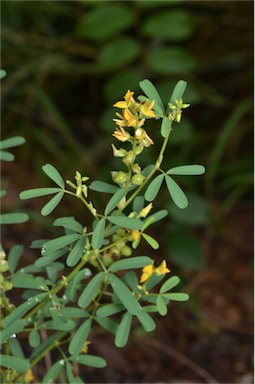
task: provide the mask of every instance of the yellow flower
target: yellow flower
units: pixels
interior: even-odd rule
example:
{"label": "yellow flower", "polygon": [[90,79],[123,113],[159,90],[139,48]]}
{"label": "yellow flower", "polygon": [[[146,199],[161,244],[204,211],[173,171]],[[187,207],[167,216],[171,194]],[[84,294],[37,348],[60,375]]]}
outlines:
{"label": "yellow flower", "polygon": [[127,108],[133,103],[135,103],[135,101],[133,97],[134,93],[129,90],[128,90],[125,95],[124,98],[125,101],[119,101],[112,106],[123,109]]}
{"label": "yellow flower", "polygon": [[153,262],[152,264],[145,266],[142,270],[142,274],[140,279],[140,283],[143,283],[148,280],[151,275],[153,274],[154,269]]}
{"label": "yellow flower", "polygon": [[116,124],[120,127],[125,127],[127,126],[127,122],[123,116],[119,113],[117,112],[116,114],[119,119],[113,119],[113,122],[114,120]]}
{"label": "yellow flower", "polygon": [[144,218],[148,215],[151,210],[153,206],[152,203],[150,203],[144,208],[143,208],[139,214],[139,216]]}
{"label": "yellow flower", "polygon": [[140,113],[145,116],[150,117],[155,117],[155,114],[153,110],[152,109],[155,103],[155,100],[154,100],[151,102],[150,102],[147,100],[146,99],[145,103],[140,105]]}
{"label": "yellow flower", "polygon": [[164,259],[163,261],[155,270],[156,274],[159,275],[165,275],[165,274],[170,272],[170,271],[167,267],[166,262]]}
{"label": "yellow flower", "polygon": [[121,157],[125,156],[127,151],[126,150],[121,148],[121,149],[118,150],[113,144],[111,144],[113,151],[113,155],[116,157]]}
{"label": "yellow flower", "polygon": [[120,126],[119,130],[114,131],[113,136],[118,139],[118,140],[123,142],[130,141],[131,141],[131,135],[127,132],[121,127]]}
{"label": "yellow flower", "polygon": [[91,342],[89,341],[85,341],[84,346],[83,344],[82,351],[81,352],[86,354],[88,351],[88,347],[90,343],[91,345]]}
{"label": "yellow flower", "polygon": [[149,146],[154,144],[153,140],[150,138],[145,130],[141,128],[137,128],[135,132],[135,138],[141,142],[145,147],[149,147]]}
{"label": "yellow flower", "polygon": [[31,369],[29,369],[25,372],[24,377],[24,383],[29,383],[33,381],[34,379],[33,373]]}
{"label": "yellow flower", "polygon": [[139,234],[140,234],[138,230],[132,230],[131,234],[132,232],[132,236],[135,241],[139,238]]}

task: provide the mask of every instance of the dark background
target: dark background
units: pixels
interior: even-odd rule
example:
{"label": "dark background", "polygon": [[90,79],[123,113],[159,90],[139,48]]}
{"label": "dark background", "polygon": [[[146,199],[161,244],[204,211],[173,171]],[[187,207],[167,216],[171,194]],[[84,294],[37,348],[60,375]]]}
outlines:
{"label": "dark background", "polygon": [[[40,167],[48,162],[54,165],[65,178],[72,179],[76,169],[93,179],[111,180],[110,171],[119,167],[120,162],[112,157],[111,149],[114,111],[112,104],[123,97],[128,88],[140,94],[138,82],[148,77],[156,86],[166,102],[176,82],[181,78],[189,83],[183,99],[192,106],[186,110],[182,122],[173,133],[165,161],[166,167],[192,163],[204,164],[208,170],[204,176],[179,179],[189,198],[190,204],[185,212],[174,208],[167,195],[162,192],[158,205],[160,209],[165,207],[171,212],[163,227],[155,228],[155,234],[161,245],[159,258],[167,259],[172,271],[180,275],[183,281],[183,290],[191,294],[190,302],[172,304],[168,316],[157,319],[158,327],[154,334],[149,336],[135,331],[128,346],[122,350],[116,350],[110,337],[97,333],[93,337],[94,352],[104,355],[109,367],[99,372],[88,369],[83,372],[85,382],[183,382],[252,383],[253,347],[252,343],[253,325],[252,268],[253,233],[253,2],[247,1],[2,1],[2,33],[2,68],[8,72],[1,84],[2,102],[2,139],[21,134],[27,142],[15,150],[16,162],[2,164],[2,185],[9,191],[3,202],[3,211],[23,210],[30,214],[31,219],[27,224],[10,226],[2,231],[6,249],[17,243],[27,246],[23,263],[31,263],[37,256],[28,248],[32,240],[61,235],[51,224],[55,217],[73,215],[85,225],[87,218],[77,202],[67,198],[50,218],[42,218],[39,213],[44,201],[40,198],[24,204],[18,198],[18,193],[25,189],[50,185]],[[141,160],[144,165],[152,162],[160,146],[156,143]],[[152,258],[152,250],[145,249]],[[103,206],[104,201],[96,201]],[[40,378],[40,366],[37,373]]]}

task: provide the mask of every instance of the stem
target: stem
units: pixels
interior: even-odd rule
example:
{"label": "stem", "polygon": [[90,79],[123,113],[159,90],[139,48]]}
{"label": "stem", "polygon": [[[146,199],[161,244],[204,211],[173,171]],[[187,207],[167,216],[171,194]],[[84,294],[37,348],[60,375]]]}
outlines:
{"label": "stem", "polygon": [[127,207],[139,193],[144,187],[154,174],[160,167],[163,160],[163,156],[168,142],[171,131],[171,129],[169,133],[167,136],[166,136],[163,143],[159,154],[155,164],[153,168],[144,181],[129,198],[126,202],[125,206],[123,209]]}
{"label": "stem", "polygon": [[66,282],[70,281],[75,274],[86,264],[87,260],[87,258],[85,258],[81,260],[81,261],[72,271],[66,278],[66,281],[62,280],[58,283],[56,287],[55,287],[50,291],[48,293],[48,297],[47,297],[26,315],[25,318],[26,320],[31,317],[36,313],[37,313],[39,309],[43,307],[49,300],[51,294],[55,294],[59,292],[60,290],[66,286]]}
{"label": "stem", "polygon": [[64,191],[65,193],[75,197],[81,200],[83,203],[91,213],[97,221],[98,219],[99,221],[99,218],[96,212],[94,212],[89,203],[81,196],[79,196],[75,193],[65,189]]}

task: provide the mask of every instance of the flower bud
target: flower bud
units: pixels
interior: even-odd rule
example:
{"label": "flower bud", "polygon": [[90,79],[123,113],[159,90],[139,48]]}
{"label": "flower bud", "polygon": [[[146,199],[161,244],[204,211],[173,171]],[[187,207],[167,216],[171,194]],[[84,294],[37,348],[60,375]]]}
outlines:
{"label": "flower bud", "polygon": [[141,185],[143,182],[145,178],[146,177],[141,174],[136,174],[132,176],[131,183],[132,183],[136,185]]}
{"label": "flower bud", "polygon": [[133,173],[140,174],[141,172],[141,168],[138,163],[136,163],[132,165],[132,169],[131,167]]}
{"label": "flower bud", "polygon": [[3,273],[9,270],[9,266],[7,261],[5,260],[0,260],[0,272]]}
{"label": "flower bud", "polygon": [[118,204],[117,206],[119,210],[120,208],[121,210],[125,208],[126,202],[126,197],[124,196]]}
{"label": "flower bud", "polygon": [[124,246],[121,250],[121,255],[127,257],[131,256],[132,252],[131,248],[127,246]]}
{"label": "flower bud", "polygon": [[121,157],[125,156],[126,152],[127,152],[126,150],[121,148],[121,149],[118,150],[112,143],[113,154],[114,157]]}
{"label": "flower bud", "polygon": [[139,216],[144,218],[148,215],[151,210],[153,205],[152,204],[151,202],[150,204],[149,204],[144,208],[142,210],[139,214]]}
{"label": "flower bud", "polygon": [[106,267],[110,266],[113,262],[112,258],[107,254],[103,256],[102,260],[104,264]]}
{"label": "flower bud", "polygon": [[0,261],[5,259],[6,258],[6,254],[2,249],[0,252]]}
{"label": "flower bud", "polygon": [[116,176],[115,176],[113,180],[115,180],[113,181],[119,184],[125,183],[127,181],[128,177],[129,176],[125,173],[121,171],[119,172],[118,172]]}
{"label": "flower bud", "polygon": [[2,285],[5,292],[6,291],[11,290],[13,288],[13,284],[9,281],[4,281]]}
{"label": "flower bud", "polygon": [[134,149],[134,153],[135,151],[136,156],[140,154],[143,150],[144,149],[144,145],[142,144],[137,145]]}
{"label": "flower bud", "polygon": [[131,151],[130,151],[124,156],[123,161],[125,165],[129,166],[134,160],[136,156],[135,152],[133,150]]}

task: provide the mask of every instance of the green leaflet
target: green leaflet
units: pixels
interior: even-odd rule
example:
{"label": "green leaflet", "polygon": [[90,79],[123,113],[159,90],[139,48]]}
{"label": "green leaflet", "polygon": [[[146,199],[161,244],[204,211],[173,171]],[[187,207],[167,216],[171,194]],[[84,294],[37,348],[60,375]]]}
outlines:
{"label": "green leaflet", "polygon": [[88,312],[82,309],[74,307],[64,307],[59,310],[59,314],[66,318],[85,318],[89,316]]}
{"label": "green leaflet", "polygon": [[96,315],[99,317],[103,317],[101,318],[107,317],[120,312],[124,310],[126,308],[121,304],[108,304],[104,305],[97,310]]}
{"label": "green leaflet", "polygon": [[161,174],[154,178],[147,188],[144,196],[146,200],[151,202],[152,201],[155,199],[159,191],[165,176]]}
{"label": "green leaflet", "polygon": [[60,190],[62,189],[54,187],[56,188],[37,188],[29,190],[22,191],[19,196],[21,200],[29,199],[44,196],[51,194],[52,194],[62,191]]}
{"label": "green leaflet", "polygon": [[142,236],[152,248],[156,250],[157,249],[159,248],[159,243],[153,238],[149,235],[144,233],[142,233]]}
{"label": "green leaflet", "polygon": [[67,248],[63,248],[63,249],[58,250],[51,253],[46,256],[40,257],[40,258],[36,260],[35,265],[39,267],[43,267],[50,264],[54,261],[58,259],[63,256],[63,255],[67,253],[68,249]]}
{"label": "green leaflet", "polygon": [[185,301],[189,300],[189,295],[185,293],[179,292],[175,292],[177,293],[164,293],[163,296],[164,297],[170,300],[175,301]]}
{"label": "green leaflet", "polygon": [[39,346],[41,341],[41,340],[39,332],[35,329],[33,330],[29,333],[29,339],[28,337],[29,345],[33,348],[35,348]]}
{"label": "green leaflet", "polygon": [[158,296],[156,302],[157,309],[161,316],[165,316],[167,313],[167,306],[163,298],[159,295]]}
{"label": "green leaflet", "polygon": [[118,324],[111,319],[106,317],[105,318],[96,316],[94,319],[98,324],[109,332],[113,334],[114,335],[116,334],[118,326]]}
{"label": "green leaflet", "polygon": [[81,258],[82,254],[83,254],[86,242],[86,238],[84,237],[82,237],[82,238],[78,240],[69,254],[67,258],[66,263],[69,267],[76,265]]}
{"label": "green leaflet", "polygon": [[104,368],[106,365],[106,361],[102,358],[98,356],[88,355],[90,354],[85,354],[83,355],[73,356],[68,360],[72,361],[85,365],[97,368]]}
{"label": "green leaflet", "polygon": [[120,189],[116,191],[107,204],[104,213],[106,217],[114,208],[115,208],[125,195],[126,194],[126,190],[122,189]]}
{"label": "green leaflet", "polygon": [[141,308],[140,304],[139,303],[136,298],[132,295],[131,291],[127,288],[126,284],[121,281],[118,277],[112,274],[108,274],[108,278],[113,290],[118,297],[119,299],[128,311],[133,314],[136,315],[138,314]]}
{"label": "green leaflet", "polygon": [[186,196],[182,190],[179,186],[170,176],[166,175],[165,178],[168,190],[175,204],[181,209],[183,209],[187,207],[188,205],[188,201]]}
{"label": "green leaflet", "polygon": [[113,194],[119,190],[119,188],[115,186],[110,184],[103,181],[95,180],[89,185],[89,189],[100,192],[104,193],[108,193]]}
{"label": "green leaflet", "polygon": [[95,249],[100,249],[103,243],[104,239],[104,235],[106,219],[104,218],[103,218],[97,222],[92,236],[92,248]]}
{"label": "green leaflet", "polygon": [[11,137],[11,138],[0,141],[0,150],[14,147],[18,146],[26,142],[24,138],[19,136],[14,136],[16,137]]}
{"label": "green leaflet", "polygon": [[141,268],[149,264],[151,264],[151,260],[149,257],[145,256],[137,256],[133,257],[129,257],[128,259],[125,259],[117,261],[110,266],[108,270],[109,272],[123,270],[132,269]]}
{"label": "green leaflet", "polygon": [[59,237],[55,239],[50,240],[45,243],[43,247],[42,254],[46,256],[55,251],[61,249],[79,239],[80,238],[80,234],[69,234],[71,235],[67,235]]}
{"label": "green leaflet", "polygon": [[164,116],[162,120],[161,127],[161,133],[162,137],[166,138],[170,133],[171,129],[170,122],[167,116]]}
{"label": "green leaflet", "polygon": [[132,314],[128,312],[126,312],[122,317],[122,319],[118,327],[115,337],[115,345],[120,348],[125,346],[128,340],[130,332],[132,321]]}
{"label": "green leaflet", "polygon": [[47,322],[47,324],[48,328],[53,329],[60,331],[69,331],[73,330],[76,324],[72,319],[67,319],[67,320],[61,316],[57,308],[50,308],[49,311],[52,318],[52,321]]}
{"label": "green leaflet", "polygon": [[64,191],[60,191],[42,208],[41,213],[43,216],[47,216],[48,215],[55,209],[62,199],[64,195]]}
{"label": "green leaflet", "polygon": [[37,276],[37,277],[31,274],[26,273],[22,272],[17,272],[13,277],[11,281],[14,287],[17,288],[21,288],[32,289],[48,291],[48,287],[43,277]]}
{"label": "green leaflet", "polygon": [[42,383],[43,384],[47,384],[56,382],[55,381],[55,380],[63,368],[65,364],[65,361],[63,360],[59,360],[61,361],[58,361],[50,367],[50,368],[47,373],[44,377]]}
{"label": "green leaflet", "polygon": [[201,165],[194,164],[192,165],[187,165],[179,166],[169,169],[166,173],[170,175],[201,175],[205,173],[205,167]]}
{"label": "green leaflet", "polygon": [[4,151],[1,150],[0,153],[0,160],[9,162],[13,161],[15,157],[14,156],[14,155],[8,152]]}
{"label": "green leaflet", "polygon": [[160,289],[160,293],[164,293],[170,290],[175,287],[175,286],[179,284],[180,280],[181,279],[177,276],[173,276],[171,277],[166,281],[164,283],[161,287]]}
{"label": "green leaflet", "polygon": [[66,362],[66,371],[67,377],[69,381],[69,383],[76,384],[84,384],[83,380],[78,376],[74,376],[73,370],[73,366],[68,362]]}
{"label": "green leaflet", "polygon": [[42,168],[45,174],[51,179],[62,189],[64,189],[65,185],[65,183],[62,177],[57,170],[57,169],[50,164],[45,164]]}
{"label": "green leaflet", "polygon": [[103,4],[98,7],[92,7],[83,14],[79,20],[76,31],[77,35],[90,41],[94,42],[110,41],[116,36],[120,35],[124,31],[132,26],[135,20],[135,16],[131,9],[127,4],[118,2],[109,3]]}
{"label": "green leaflet", "polygon": [[144,308],[136,315],[138,319],[142,325],[144,329],[146,332],[150,332],[154,330],[156,328],[156,324],[154,320],[152,318],[148,313],[143,310],[146,308]]}
{"label": "green leaflet", "polygon": [[104,278],[105,274],[104,272],[100,272],[92,278],[85,288],[83,292],[78,301],[78,303],[79,307],[84,308],[85,308],[89,305],[91,301],[97,293],[97,291],[101,283]]}
{"label": "green leaflet", "polygon": [[1,225],[12,224],[18,224],[23,223],[27,221],[28,221],[29,217],[27,214],[21,213],[7,213],[5,214],[1,214],[0,217],[0,223]]}
{"label": "green leaflet", "polygon": [[15,357],[21,358],[25,358],[25,356],[23,350],[21,346],[21,344],[17,338],[11,338],[9,341],[10,349],[10,353]]}
{"label": "green leaflet", "polygon": [[179,81],[178,81],[174,89],[170,99],[169,102],[173,104],[175,104],[175,101],[181,99],[185,91],[187,86],[187,82],[182,80],[181,80]]}
{"label": "green leaflet", "polygon": [[1,331],[1,344],[2,344],[8,340],[12,335],[15,335],[21,331],[26,327],[27,323],[27,321],[23,319],[21,320],[16,320],[14,323],[10,324]]}
{"label": "green leaflet", "polygon": [[145,79],[139,83],[140,87],[148,98],[148,99],[153,100],[155,100],[155,104],[159,107],[162,113],[166,110],[165,109],[162,101],[160,96],[159,95],[157,90],[153,84],[147,79]]}
{"label": "green leaflet", "polygon": [[14,272],[21,256],[24,249],[24,247],[20,245],[14,245],[9,252],[8,257],[9,270],[12,274]]}
{"label": "green leaflet", "polygon": [[44,298],[48,296],[48,294],[46,293],[41,293],[29,299],[25,302],[20,305],[16,308],[4,319],[3,323],[3,327],[6,328],[17,320],[21,318],[25,313],[31,309],[37,304],[43,300]]}
{"label": "green leaflet", "polygon": [[92,319],[87,319],[76,331],[69,345],[68,350],[71,355],[78,355],[81,351],[85,342],[86,341],[88,336],[91,329]]}
{"label": "green leaflet", "polygon": [[6,71],[1,69],[0,72],[0,79],[4,78],[7,74]]}
{"label": "green leaflet", "polygon": [[12,356],[4,355],[0,355],[1,366],[7,368],[18,371],[19,372],[23,372],[29,369],[30,367],[29,360]]}
{"label": "green leaflet", "polygon": [[147,217],[146,221],[152,218],[153,218],[153,223],[154,223],[161,220],[162,219],[168,215],[168,211],[165,209],[158,211]]}
{"label": "green leaflet", "polygon": [[83,234],[83,226],[78,222],[72,216],[70,217],[62,217],[55,220],[53,224],[55,226],[62,226],[67,229],[71,230],[77,233]]}
{"label": "green leaflet", "polygon": [[118,226],[133,230],[138,229],[136,230],[141,230],[143,226],[143,221],[139,219],[134,218],[130,218],[126,216],[122,215],[118,216],[108,216],[107,219],[114,224],[118,225]]}

